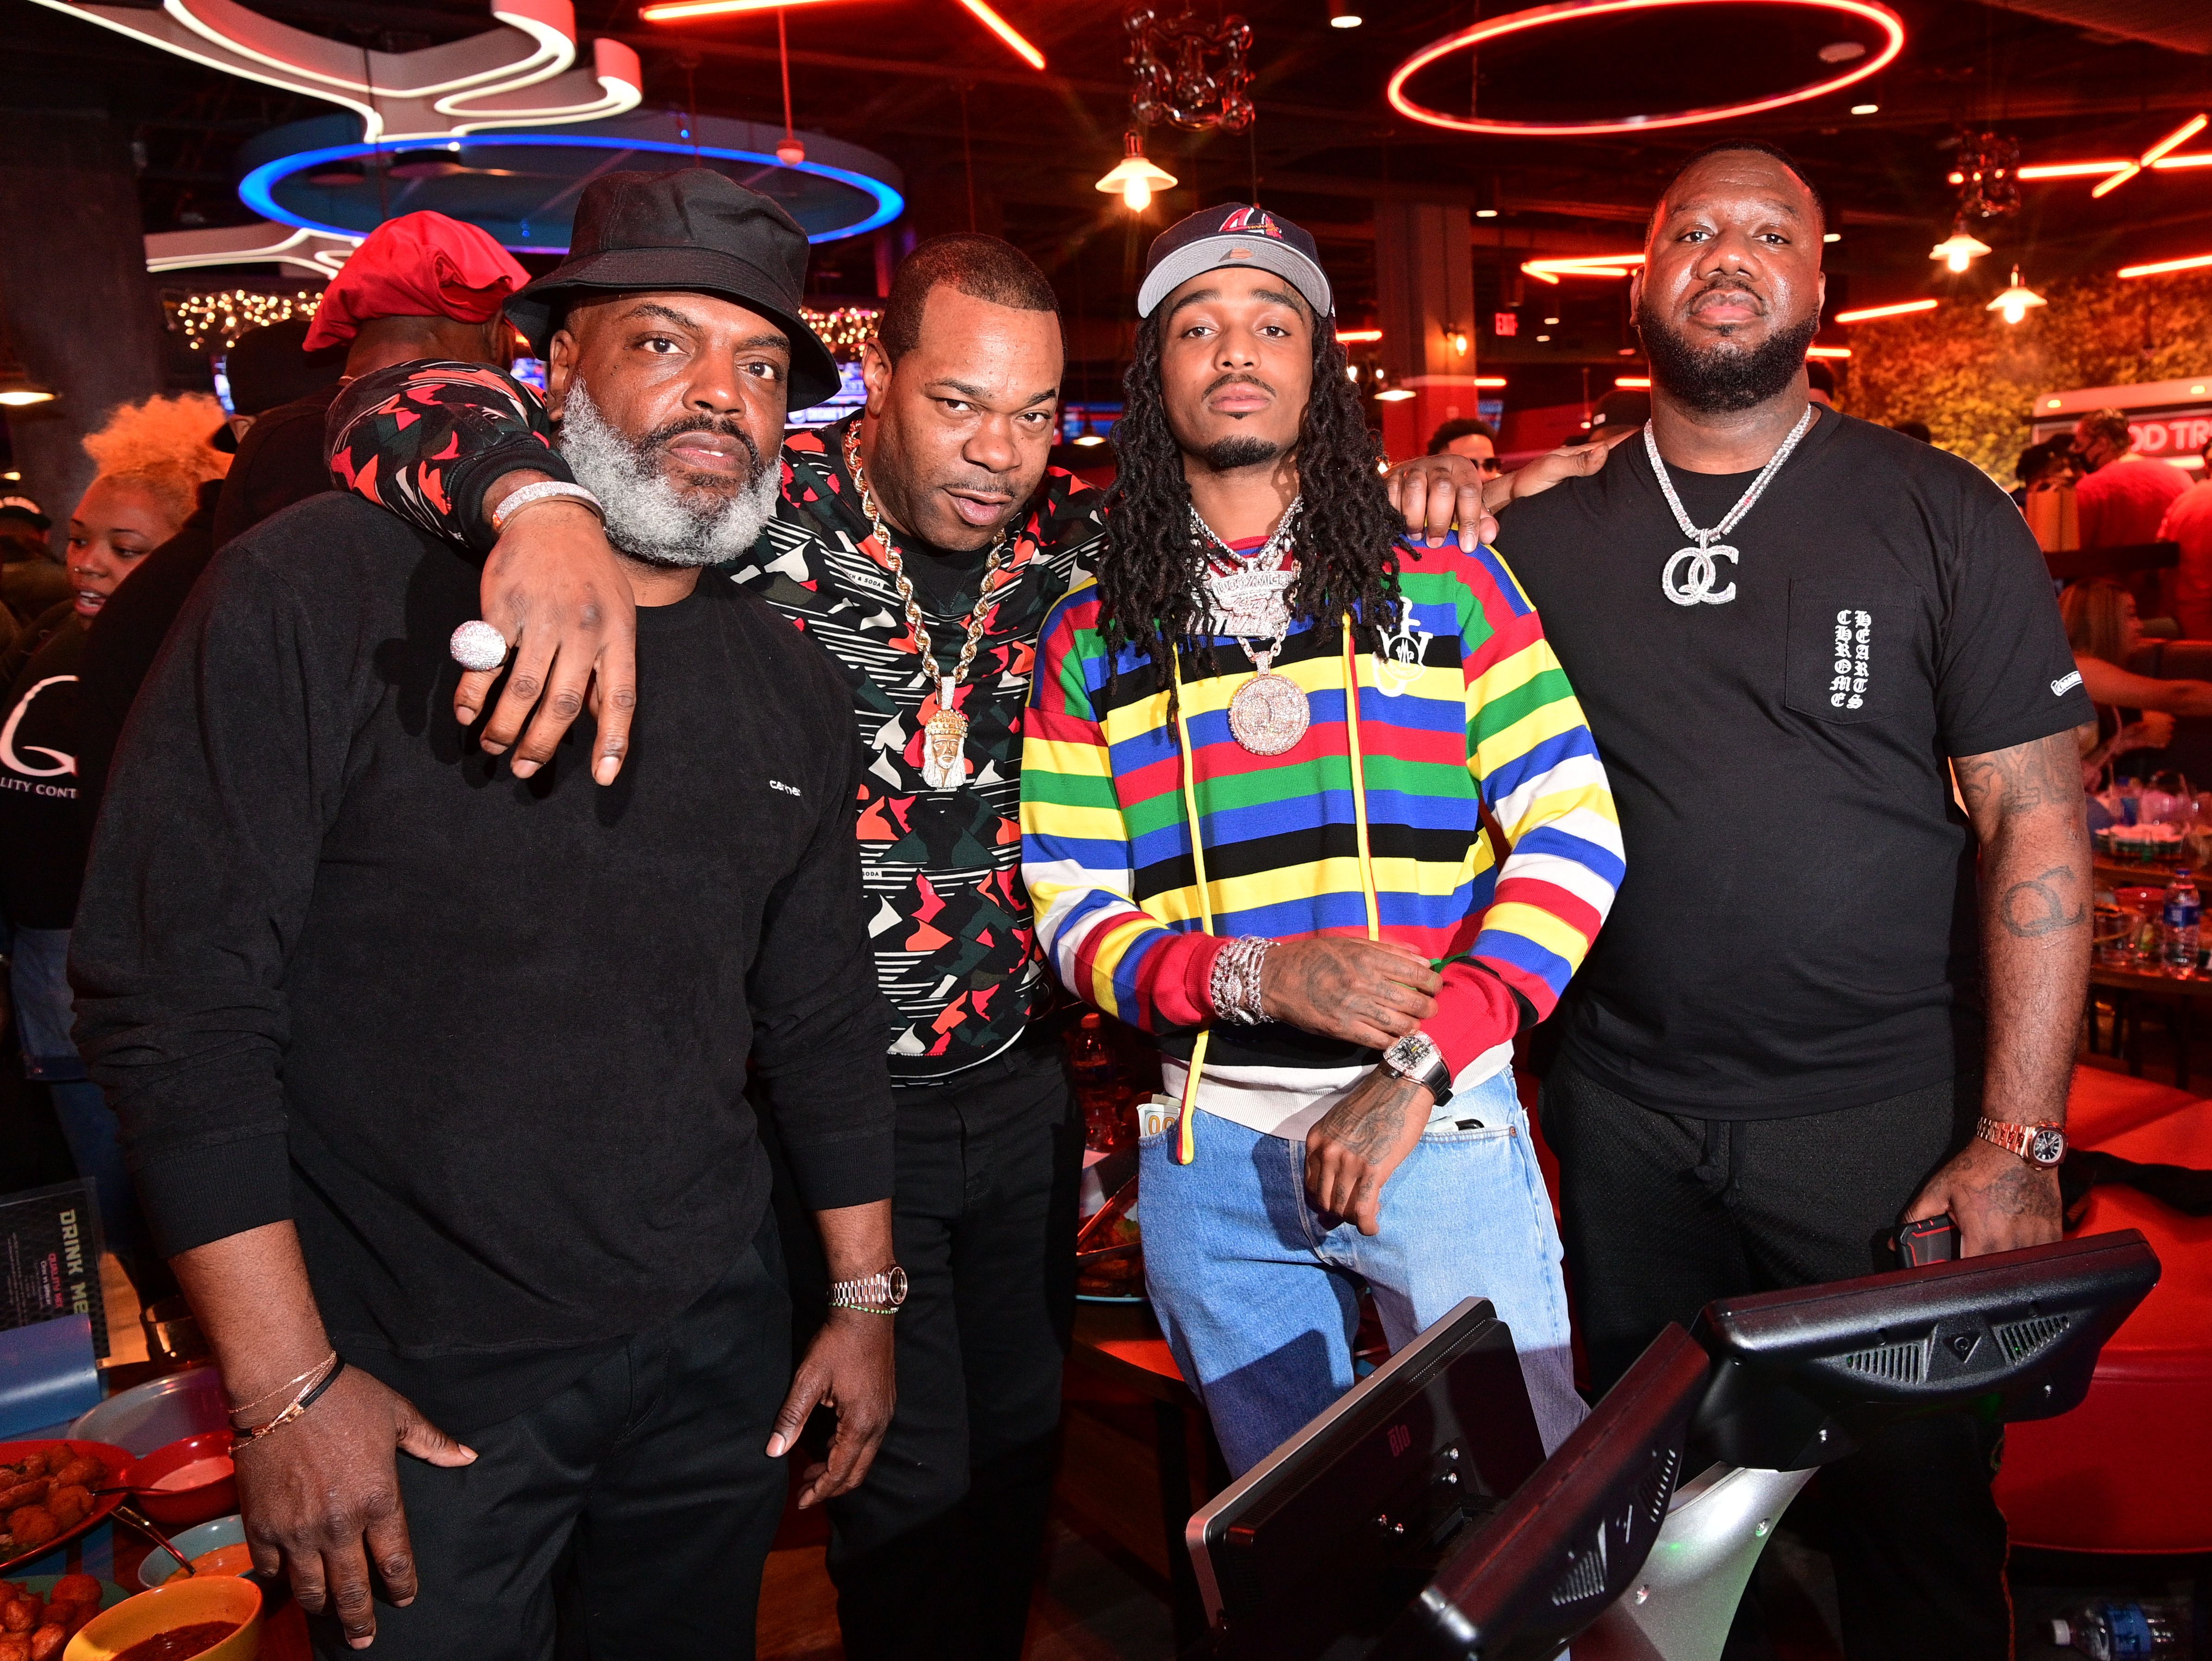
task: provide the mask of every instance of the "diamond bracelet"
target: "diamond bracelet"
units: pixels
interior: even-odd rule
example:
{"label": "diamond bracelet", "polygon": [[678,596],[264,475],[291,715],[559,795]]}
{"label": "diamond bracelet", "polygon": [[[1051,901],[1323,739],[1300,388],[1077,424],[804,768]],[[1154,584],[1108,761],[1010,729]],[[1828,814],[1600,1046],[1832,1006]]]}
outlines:
{"label": "diamond bracelet", "polygon": [[1255,1026],[1267,1019],[1261,1002],[1261,967],[1267,952],[1276,942],[1272,937],[1239,937],[1228,942],[1217,957],[1210,976],[1209,994],[1217,1016],[1231,1024]]}

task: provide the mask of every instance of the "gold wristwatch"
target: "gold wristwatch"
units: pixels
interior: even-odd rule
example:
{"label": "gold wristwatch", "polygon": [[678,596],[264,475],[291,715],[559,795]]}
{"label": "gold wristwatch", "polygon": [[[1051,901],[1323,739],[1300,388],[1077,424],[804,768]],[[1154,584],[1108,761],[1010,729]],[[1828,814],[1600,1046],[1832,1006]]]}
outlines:
{"label": "gold wristwatch", "polygon": [[2063,1127],[2050,1122],[2031,1124],[1997,1121],[1984,1116],[1978,1119],[1975,1135],[2013,1153],[2040,1170],[2055,1168],[2063,1161],[2069,1146]]}

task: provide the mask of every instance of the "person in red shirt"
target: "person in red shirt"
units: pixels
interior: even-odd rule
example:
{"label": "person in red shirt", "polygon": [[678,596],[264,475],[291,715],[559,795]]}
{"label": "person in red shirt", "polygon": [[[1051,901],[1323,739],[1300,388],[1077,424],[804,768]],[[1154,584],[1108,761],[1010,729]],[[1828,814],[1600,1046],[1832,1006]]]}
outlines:
{"label": "person in red shirt", "polygon": [[2160,526],[2169,506],[2189,487],[2188,476],[2179,468],[2136,452],[2126,417],[2117,410],[2105,408],[2081,418],[2075,430],[2076,453],[2090,472],[2076,488],[2081,548],[2087,550],[2144,544],[2160,540]]}
{"label": "person in red shirt", "polygon": [[2205,476],[2174,498],[2166,509],[2156,538],[2180,544],[2180,561],[2175,575],[2175,614],[2185,639],[2212,639],[2212,441],[2208,441],[2200,453],[2206,464]]}

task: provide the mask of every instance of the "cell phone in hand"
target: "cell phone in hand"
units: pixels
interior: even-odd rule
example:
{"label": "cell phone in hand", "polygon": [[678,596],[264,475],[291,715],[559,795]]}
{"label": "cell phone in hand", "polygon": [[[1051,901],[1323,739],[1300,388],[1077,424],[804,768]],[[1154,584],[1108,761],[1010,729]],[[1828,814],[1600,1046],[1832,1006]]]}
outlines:
{"label": "cell phone in hand", "polygon": [[1954,1260],[1959,1256],[1959,1232],[1954,1219],[1947,1213],[1902,1225],[1893,1238],[1900,1268],[1909,1268]]}

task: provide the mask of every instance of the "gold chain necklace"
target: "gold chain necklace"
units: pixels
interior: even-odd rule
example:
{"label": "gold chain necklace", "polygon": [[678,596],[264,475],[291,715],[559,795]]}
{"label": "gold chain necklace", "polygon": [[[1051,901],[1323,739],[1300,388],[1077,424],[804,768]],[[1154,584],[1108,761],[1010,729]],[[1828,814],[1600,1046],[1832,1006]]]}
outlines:
{"label": "gold chain necklace", "polygon": [[[977,601],[964,622],[965,639],[952,673],[939,675],[936,712],[926,718],[921,767],[926,782],[932,790],[954,789],[966,782],[968,768],[964,749],[969,726],[969,717],[955,707],[956,688],[966,679],[986,630],[993,579],[1000,570],[1012,527],[1011,520],[994,543],[984,568]],[[899,550],[888,537],[860,454],[857,421],[844,436],[844,458],[875,540],[884,553],[919,655],[927,667],[936,668],[931,637]]]}

